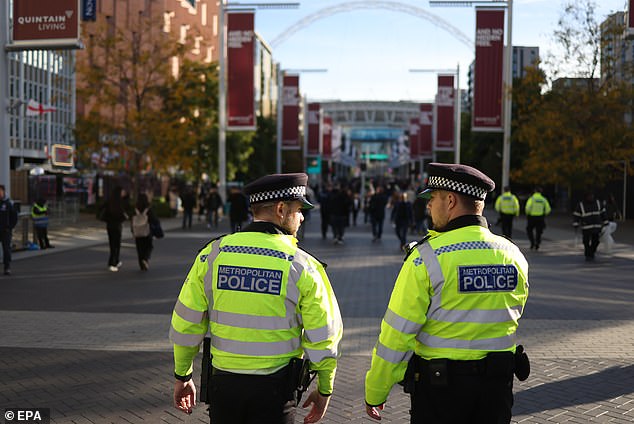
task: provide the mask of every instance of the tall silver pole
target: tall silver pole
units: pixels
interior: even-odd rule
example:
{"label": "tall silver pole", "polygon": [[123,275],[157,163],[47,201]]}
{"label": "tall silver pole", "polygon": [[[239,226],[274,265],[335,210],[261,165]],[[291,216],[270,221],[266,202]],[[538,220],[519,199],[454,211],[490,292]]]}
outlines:
{"label": "tall silver pole", "polygon": [[461,140],[461,102],[460,79],[460,66],[461,65],[457,64],[456,73],[456,87],[457,85],[455,104],[455,155],[454,157],[455,163],[460,163],[461,157],[460,158]]}
{"label": "tall silver pole", "polygon": [[4,46],[8,44],[8,6],[9,2],[1,2],[3,3],[0,7],[0,184],[5,185],[7,197],[11,195],[10,168],[9,112],[10,101],[8,93],[9,68],[8,65],[8,53],[4,50]]}
{"label": "tall silver pole", "polygon": [[278,63],[276,67],[277,75],[278,92],[277,113],[277,125],[276,148],[276,173],[282,173],[282,142],[283,108],[283,84],[284,78],[283,73],[281,69],[280,63]]}
{"label": "tall silver pole", "polygon": [[624,160],[623,184],[623,214],[622,218],[624,222],[627,218],[626,219],[627,202],[627,181],[628,171],[627,173],[628,167],[628,161]]}
{"label": "tall silver pole", "polygon": [[513,52],[512,37],[512,20],[513,0],[507,0],[507,34],[505,58],[504,85],[503,89],[504,101],[503,125],[504,129],[503,144],[502,173],[502,186],[508,186],[510,177],[510,161],[511,139],[512,87],[513,82],[512,67],[512,56]]}
{"label": "tall silver pole", "polygon": [[218,120],[218,144],[219,184],[218,191],[222,198],[226,201],[226,56],[225,39],[226,35],[225,20],[224,0],[219,0],[219,90],[218,99],[219,103]]}

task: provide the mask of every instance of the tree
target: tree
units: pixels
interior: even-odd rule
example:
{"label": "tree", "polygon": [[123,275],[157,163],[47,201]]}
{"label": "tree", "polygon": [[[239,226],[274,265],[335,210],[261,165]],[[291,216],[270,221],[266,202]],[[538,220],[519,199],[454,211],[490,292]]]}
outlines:
{"label": "tree", "polygon": [[[595,78],[599,73],[601,46],[605,42],[594,14],[595,6],[591,0],[572,2],[566,5],[555,38],[563,52],[558,65],[550,62],[550,75],[554,78],[573,69],[575,78],[548,80],[545,74],[536,69],[528,72],[526,79],[513,90],[516,106],[514,124],[514,152],[523,152],[523,163],[512,172],[513,179],[523,183],[558,184],[575,188],[600,187],[612,178],[613,171],[608,163],[629,159],[634,153],[634,134],[626,119],[630,112],[633,99],[631,86],[613,79],[601,80]],[[622,32],[623,28],[610,27],[606,31]],[[552,88],[542,95],[540,90],[548,85]]]}
{"label": "tree", "polygon": [[[165,118],[161,92],[171,78],[171,62],[182,57],[183,47],[170,34],[162,31],[160,17],[153,17],[145,13],[138,13],[138,23],[128,28],[116,27],[110,19],[89,32],[87,53],[79,58],[77,67],[78,93],[85,112],[77,117],[76,136],[80,141],[81,155],[86,156],[87,152],[103,149],[104,139],[117,139],[117,143],[105,144],[107,148],[118,151],[121,157],[128,159],[127,163],[110,163],[109,167],[119,170],[126,169],[134,175],[139,169],[142,162],[153,164],[161,150],[158,138],[177,138],[182,129],[172,120]],[[99,128],[99,135],[95,137],[95,128]]]}

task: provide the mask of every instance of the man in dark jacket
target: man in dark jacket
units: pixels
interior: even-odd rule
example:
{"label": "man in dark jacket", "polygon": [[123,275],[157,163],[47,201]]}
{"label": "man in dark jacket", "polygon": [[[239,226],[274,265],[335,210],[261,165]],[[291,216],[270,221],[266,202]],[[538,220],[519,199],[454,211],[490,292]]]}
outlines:
{"label": "man in dark jacket", "polygon": [[345,227],[348,226],[348,220],[352,204],[351,200],[345,190],[338,184],[332,192],[328,200],[328,210],[330,217],[330,221],[333,228],[334,236],[335,240],[334,241],[335,244],[343,244],[343,238],[345,231]]}
{"label": "man in dark jacket", "polygon": [[2,245],[4,270],[4,275],[10,275],[11,252],[12,230],[17,225],[18,217],[17,211],[13,203],[6,195],[5,186],[0,184],[0,241]]}
{"label": "man in dark jacket", "polygon": [[373,241],[380,240],[382,235],[384,218],[385,218],[385,210],[388,200],[388,198],[382,186],[378,186],[374,195],[370,198],[369,207],[370,218],[372,227]]}
{"label": "man in dark jacket", "polygon": [[576,231],[581,226],[584,248],[585,261],[590,261],[594,260],[596,250],[599,244],[599,238],[602,227],[608,224],[605,208],[601,204],[595,197],[593,193],[587,192],[583,201],[579,202],[573,214],[573,225]]}

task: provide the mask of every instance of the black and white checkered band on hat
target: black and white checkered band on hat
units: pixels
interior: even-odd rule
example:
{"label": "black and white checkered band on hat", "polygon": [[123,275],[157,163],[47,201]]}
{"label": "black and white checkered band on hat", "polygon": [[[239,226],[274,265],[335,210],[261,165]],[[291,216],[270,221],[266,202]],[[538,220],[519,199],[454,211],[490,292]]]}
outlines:
{"label": "black and white checkered band on hat", "polygon": [[438,176],[430,176],[427,186],[427,189],[434,189],[445,190],[467,195],[479,199],[485,199],[487,192],[485,189],[469,184]]}
{"label": "black and white checkered band on hat", "polygon": [[249,200],[251,204],[255,203],[278,200],[287,200],[301,198],[305,197],[306,193],[306,186],[296,186],[277,190],[267,191],[255,193],[249,195]]}

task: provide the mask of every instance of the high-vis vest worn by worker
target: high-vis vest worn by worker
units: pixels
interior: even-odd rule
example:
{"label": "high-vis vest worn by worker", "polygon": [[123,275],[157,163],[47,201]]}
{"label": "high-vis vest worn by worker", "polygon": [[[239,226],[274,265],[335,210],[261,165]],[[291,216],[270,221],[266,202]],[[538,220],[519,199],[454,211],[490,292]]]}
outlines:
{"label": "high-vis vest worn by worker", "polygon": [[366,376],[365,396],[368,404],[379,405],[385,402],[392,386],[403,379],[409,360],[413,353],[425,359],[480,360],[493,351],[516,351],[515,333],[528,295],[528,264],[518,248],[505,238],[493,234],[488,230],[486,220],[482,216],[469,215],[452,220],[443,233],[431,232],[431,236],[410,251],[398,275],[387,310],[382,322],[380,335],[372,356],[372,365]]}
{"label": "high-vis vest worn by worker", "polygon": [[293,236],[281,233],[273,224],[260,222],[249,225],[244,232],[228,235],[213,241],[200,251],[182,288],[172,316],[170,338],[174,344],[175,375],[186,376],[192,373],[192,362],[206,333],[210,331],[214,368],[235,373],[252,374],[270,374],[286,366],[291,358],[305,355],[318,375],[318,389],[324,396],[332,393],[340,342],[343,331],[341,316],[335,296],[322,264],[312,256],[297,247],[297,241]]}
{"label": "high-vis vest worn by worker", "polygon": [[41,228],[43,227],[47,227],[49,222],[48,211],[46,205],[39,205],[38,203],[34,203],[31,212],[31,216],[35,227]]}
{"label": "high-vis vest worn by worker", "polygon": [[551,213],[551,207],[547,199],[539,192],[535,192],[527,201],[525,208],[525,212],[527,216],[545,216]]}
{"label": "high-vis vest worn by worker", "polygon": [[510,215],[518,216],[520,210],[519,201],[517,197],[509,191],[507,191],[497,198],[495,204],[495,210],[500,213]]}

